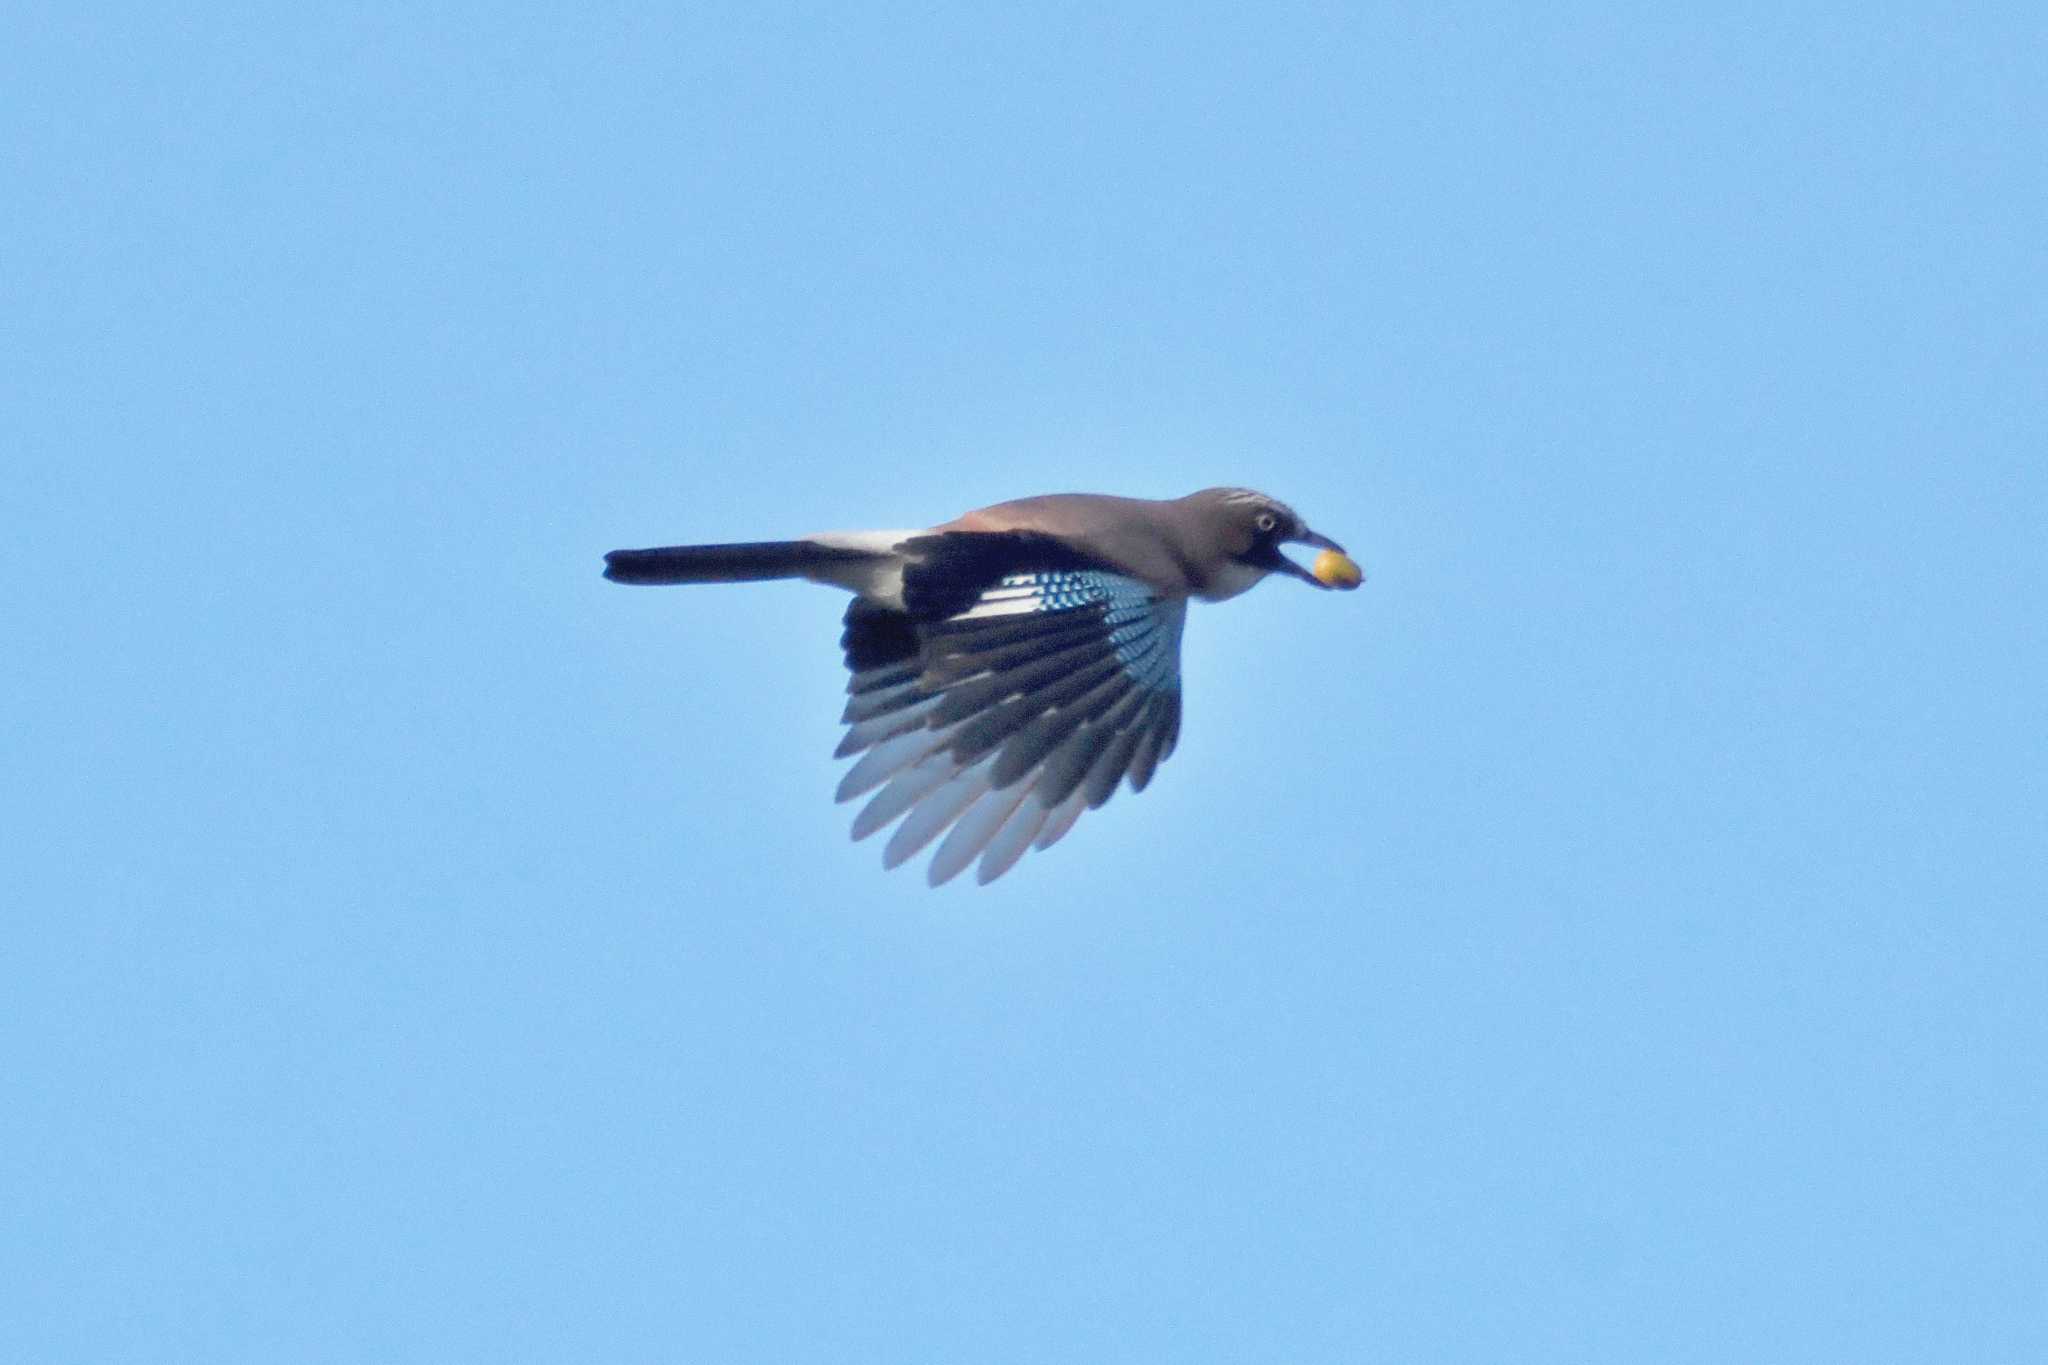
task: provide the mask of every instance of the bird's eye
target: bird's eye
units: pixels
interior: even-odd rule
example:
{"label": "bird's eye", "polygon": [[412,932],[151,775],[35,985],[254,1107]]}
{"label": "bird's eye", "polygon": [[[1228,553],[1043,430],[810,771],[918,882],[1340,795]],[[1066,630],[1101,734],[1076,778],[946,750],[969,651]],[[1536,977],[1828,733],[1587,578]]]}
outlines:
{"label": "bird's eye", "polygon": [[1255,526],[1261,532],[1271,532],[1277,525],[1277,518],[1271,512],[1260,512],[1255,518]]}

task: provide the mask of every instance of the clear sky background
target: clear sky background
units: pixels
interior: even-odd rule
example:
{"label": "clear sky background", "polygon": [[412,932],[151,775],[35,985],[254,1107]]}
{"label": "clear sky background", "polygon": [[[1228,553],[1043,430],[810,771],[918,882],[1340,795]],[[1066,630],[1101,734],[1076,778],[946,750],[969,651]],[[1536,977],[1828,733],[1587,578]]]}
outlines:
{"label": "clear sky background", "polygon": [[[6,839],[0,849],[0,1358],[25,1361],[1087,1361],[2030,1362],[2048,1359],[2048,629],[2047,25],[2038,6],[1244,6],[96,6],[24,3],[4,20],[0,291]],[[840,595],[800,585],[627,591],[597,576],[607,548],[934,522],[1002,497],[1070,488],[1167,497],[1218,482],[1265,488],[1355,550],[1372,580],[1350,597],[1279,581],[1188,621],[1183,745],[1143,797],[1124,795],[986,891],[885,872],[834,803]]]}

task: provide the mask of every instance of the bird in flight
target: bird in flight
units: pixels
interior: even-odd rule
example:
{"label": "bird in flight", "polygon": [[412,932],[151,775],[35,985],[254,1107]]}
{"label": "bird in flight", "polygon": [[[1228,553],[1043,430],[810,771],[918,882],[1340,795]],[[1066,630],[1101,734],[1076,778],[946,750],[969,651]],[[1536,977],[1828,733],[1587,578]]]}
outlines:
{"label": "bird in flight", "polygon": [[[1172,501],[1061,493],[998,503],[926,530],[834,532],[794,540],[612,551],[604,575],[623,584],[664,585],[799,578],[852,591],[841,642],[850,675],[839,758],[859,756],[836,790],[839,802],[869,796],[851,827],[857,841],[900,821],[885,847],[884,864],[892,869],[944,834],[927,872],[936,887],[978,860],[977,879],[984,884],[1005,873],[1028,849],[1052,846],[1087,809],[1104,805],[1124,780],[1140,792],[1175,746],[1181,717],[1179,649],[1188,600],[1226,601],[1278,571],[1321,588],[1356,588],[1361,571],[1336,542],[1314,532],[1285,504],[1249,489],[1212,487]],[[1282,554],[1284,542],[1319,548],[1312,569]]]}

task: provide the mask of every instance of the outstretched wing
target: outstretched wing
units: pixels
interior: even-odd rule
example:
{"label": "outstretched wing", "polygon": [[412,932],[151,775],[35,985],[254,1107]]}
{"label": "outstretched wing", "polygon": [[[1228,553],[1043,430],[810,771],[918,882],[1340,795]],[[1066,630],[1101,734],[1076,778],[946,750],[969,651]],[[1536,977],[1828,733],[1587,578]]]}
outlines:
{"label": "outstretched wing", "polygon": [[[943,883],[979,858],[978,881],[991,882],[1032,847],[1046,848],[1065,834],[1083,810],[1105,804],[1125,777],[1140,791],[1175,745],[1180,719],[1179,651],[1185,599],[1162,597],[1141,580],[1049,550],[1034,537],[951,535],[929,538],[927,559],[906,571],[904,612],[857,599],[848,610],[843,643],[851,675],[840,756],[862,755],[837,789],[841,802],[873,792],[852,826],[857,840],[902,820],[886,846],[884,864],[894,868],[944,833],[928,871],[931,884]],[[1016,568],[1019,559],[1057,566]]]}

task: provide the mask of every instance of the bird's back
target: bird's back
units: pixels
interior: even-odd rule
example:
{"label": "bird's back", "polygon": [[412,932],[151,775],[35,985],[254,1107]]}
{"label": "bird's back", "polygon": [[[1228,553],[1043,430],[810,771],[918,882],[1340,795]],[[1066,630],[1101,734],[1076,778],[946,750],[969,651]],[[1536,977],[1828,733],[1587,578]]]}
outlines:
{"label": "bird's back", "polygon": [[1166,511],[1172,504],[1168,501],[1097,494],[1065,493],[1035,496],[1002,502],[970,512],[933,530],[979,532],[1031,531],[1086,545],[1091,553],[1174,595],[1183,595],[1196,587],[1189,572],[1188,557]]}

